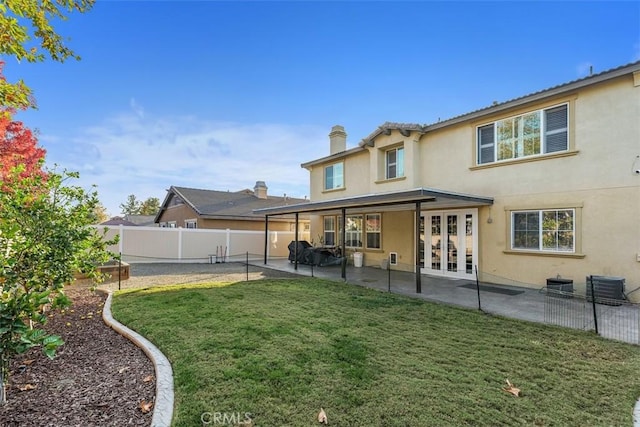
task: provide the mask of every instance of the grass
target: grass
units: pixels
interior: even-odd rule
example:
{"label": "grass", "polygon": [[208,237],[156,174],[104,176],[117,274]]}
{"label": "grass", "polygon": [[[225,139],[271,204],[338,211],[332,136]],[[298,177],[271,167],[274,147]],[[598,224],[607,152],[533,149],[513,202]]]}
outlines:
{"label": "grass", "polygon": [[[633,406],[640,395],[640,348],[599,338],[593,334],[503,318],[343,284],[308,278],[291,280],[270,280],[199,286],[165,287],[117,293],[113,305],[114,316],[155,343],[173,363],[176,400],[173,426],[198,426],[203,413],[227,415],[227,422],[244,420],[244,413],[250,413],[255,426],[317,426],[317,412],[324,407],[330,425],[339,426],[613,426],[632,425]],[[503,391],[507,379],[522,391],[519,398]]]}

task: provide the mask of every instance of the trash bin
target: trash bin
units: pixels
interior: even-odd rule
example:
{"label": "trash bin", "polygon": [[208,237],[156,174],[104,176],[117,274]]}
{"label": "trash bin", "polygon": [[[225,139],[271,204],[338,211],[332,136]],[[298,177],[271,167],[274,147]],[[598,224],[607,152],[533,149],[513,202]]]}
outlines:
{"label": "trash bin", "polygon": [[573,280],[569,279],[555,278],[548,278],[546,283],[547,289],[552,296],[556,296],[562,298],[572,298],[574,290],[573,285]]}
{"label": "trash bin", "polygon": [[354,252],[353,256],[354,262],[354,266],[357,267],[362,267],[363,263],[363,253],[359,252]]}

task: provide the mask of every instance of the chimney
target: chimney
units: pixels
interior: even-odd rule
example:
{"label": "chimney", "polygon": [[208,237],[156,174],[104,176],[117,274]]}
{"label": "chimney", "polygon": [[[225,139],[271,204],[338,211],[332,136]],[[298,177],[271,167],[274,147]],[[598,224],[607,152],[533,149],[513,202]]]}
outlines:
{"label": "chimney", "polygon": [[335,154],[346,150],[346,139],[347,135],[345,131],[343,126],[339,125],[333,126],[329,135],[330,141],[330,155]]}
{"label": "chimney", "polygon": [[258,198],[263,199],[267,199],[267,191],[268,187],[266,185],[264,181],[256,181],[256,183],[254,187],[254,195]]}

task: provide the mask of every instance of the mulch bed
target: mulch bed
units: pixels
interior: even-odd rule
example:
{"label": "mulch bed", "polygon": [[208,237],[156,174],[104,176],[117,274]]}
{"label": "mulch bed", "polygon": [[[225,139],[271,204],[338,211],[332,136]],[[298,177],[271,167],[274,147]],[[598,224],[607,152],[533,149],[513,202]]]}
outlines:
{"label": "mulch bed", "polygon": [[145,403],[153,402],[155,394],[155,380],[153,364],[139,348],[104,324],[102,317],[102,308],[107,296],[90,290],[87,286],[71,285],[65,291],[74,303],[64,312],[53,312],[45,328],[50,333],[62,336],[66,344],[59,348],[56,359],[50,360],[42,354],[41,349],[33,349],[12,361],[7,397],[8,403],[0,408],[0,427],[54,426],[147,426],[151,424],[152,410],[145,413],[142,408]]}

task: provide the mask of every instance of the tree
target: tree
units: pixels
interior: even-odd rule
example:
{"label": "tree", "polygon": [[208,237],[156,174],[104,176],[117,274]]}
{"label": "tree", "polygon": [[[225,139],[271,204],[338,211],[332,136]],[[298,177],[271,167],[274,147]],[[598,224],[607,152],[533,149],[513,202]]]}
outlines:
{"label": "tree", "polygon": [[127,215],[139,215],[141,208],[141,203],[134,194],[130,194],[127,198],[126,202],[119,205],[122,214]]}
{"label": "tree", "polygon": [[87,226],[92,223],[94,210],[98,204],[97,191],[89,192],[78,186],[68,185],[68,181],[79,178],[78,173],[49,171],[45,180],[41,175],[21,177],[22,167],[17,167],[0,195],[0,282],[2,289],[0,299],[0,403],[6,402],[5,387],[8,377],[8,370],[11,359],[33,347],[41,347],[46,356],[53,359],[57,348],[64,343],[60,337],[49,335],[39,327],[46,323],[45,307],[57,308],[67,306],[71,302],[64,296],[63,287],[74,280],[74,274],[79,272],[98,280],[100,276],[96,268],[114,256],[105,249],[114,241],[107,241],[97,228]]}
{"label": "tree", "polygon": [[159,211],[160,207],[160,202],[158,198],[154,197],[150,197],[145,200],[141,205],[139,213],[141,215],[155,215]]}
{"label": "tree", "polygon": [[[63,37],[57,34],[51,23],[52,19],[66,20],[68,14],[75,12],[83,13],[91,9],[96,0],[57,0],[53,1],[25,0],[12,1],[6,0],[0,0],[0,56],[14,56],[18,61],[25,60],[29,62],[44,62],[47,54],[54,61],[63,62],[70,57],[77,60],[81,58],[65,45]],[[0,106],[16,109],[24,109],[35,106],[30,88],[21,80],[15,83],[8,83],[5,78],[0,78]]]}
{"label": "tree", "polygon": [[98,203],[95,207],[93,211],[93,224],[99,224],[109,219],[106,208],[100,203]]}
{"label": "tree", "polygon": [[19,121],[10,121],[10,116],[2,116],[0,119],[0,180],[6,182],[11,176],[16,167],[22,166],[20,176],[23,178],[38,175],[45,177],[42,168],[46,151],[42,148],[38,146],[38,141],[33,133]]}

